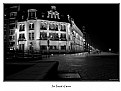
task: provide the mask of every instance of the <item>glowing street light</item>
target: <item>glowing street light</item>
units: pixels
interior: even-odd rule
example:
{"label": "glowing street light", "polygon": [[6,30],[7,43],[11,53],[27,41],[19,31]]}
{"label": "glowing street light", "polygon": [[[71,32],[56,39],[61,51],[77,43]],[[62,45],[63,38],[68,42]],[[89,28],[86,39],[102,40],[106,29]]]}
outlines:
{"label": "glowing street light", "polygon": [[111,48],[109,48],[109,52],[111,52]]}

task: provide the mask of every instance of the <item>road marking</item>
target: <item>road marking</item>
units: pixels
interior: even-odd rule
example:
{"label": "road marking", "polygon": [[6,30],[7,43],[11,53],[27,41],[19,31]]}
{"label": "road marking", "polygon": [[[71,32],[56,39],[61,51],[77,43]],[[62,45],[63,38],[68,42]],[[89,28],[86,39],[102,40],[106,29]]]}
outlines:
{"label": "road marking", "polygon": [[70,65],[73,66],[83,66],[81,65]]}
{"label": "road marking", "polygon": [[70,65],[73,66],[84,66],[88,64],[84,64],[82,65]]}

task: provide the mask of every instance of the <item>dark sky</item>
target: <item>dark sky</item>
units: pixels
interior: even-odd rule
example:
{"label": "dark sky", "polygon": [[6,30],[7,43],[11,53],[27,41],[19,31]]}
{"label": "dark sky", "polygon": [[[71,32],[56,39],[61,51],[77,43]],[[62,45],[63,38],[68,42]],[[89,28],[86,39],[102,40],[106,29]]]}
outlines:
{"label": "dark sky", "polygon": [[74,20],[77,26],[78,26],[81,30],[83,25],[84,26],[86,27],[86,32],[89,38],[89,39],[93,45],[95,47],[101,50],[108,51],[109,47],[110,49],[111,47],[112,51],[119,52],[119,4],[46,4],[48,5],[44,4],[31,5],[27,4],[28,5],[23,4],[25,5],[21,5],[23,9],[34,8],[36,8],[43,12],[45,12],[49,10],[51,5],[55,5],[58,12],[60,12],[62,14],[69,14]]}

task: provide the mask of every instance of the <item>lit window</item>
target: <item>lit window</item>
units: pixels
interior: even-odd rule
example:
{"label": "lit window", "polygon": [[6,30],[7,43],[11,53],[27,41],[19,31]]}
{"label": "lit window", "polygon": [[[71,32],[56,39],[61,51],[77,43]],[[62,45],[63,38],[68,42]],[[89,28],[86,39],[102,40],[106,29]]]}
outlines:
{"label": "lit window", "polygon": [[55,30],[55,24],[51,23],[49,25],[49,30]]}
{"label": "lit window", "polygon": [[66,31],[66,26],[65,25],[61,25],[61,31]]}
{"label": "lit window", "polygon": [[28,19],[36,19],[36,9],[29,9],[28,12]]}
{"label": "lit window", "polygon": [[62,40],[66,40],[66,34],[65,33],[61,33],[60,39]]}
{"label": "lit window", "polygon": [[19,40],[25,40],[25,36],[22,32],[22,34],[19,34]]}
{"label": "lit window", "polygon": [[58,24],[55,25],[55,30],[58,31]]}
{"label": "lit window", "polygon": [[25,25],[24,24],[20,24],[19,29],[19,31],[24,31],[25,29]]}
{"label": "lit window", "polygon": [[34,23],[30,23],[29,26],[29,30],[34,30]]}
{"label": "lit window", "polygon": [[47,33],[45,32],[40,32],[40,39],[43,40],[47,40]]}
{"label": "lit window", "polygon": [[52,50],[58,50],[58,47],[56,46],[50,46],[49,49]]}
{"label": "lit window", "polygon": [[29,40],[34,40],[34,32],[30,33],[29,34]]}
{"label": "lit window", "polygon": [[45,22],[41,22],[40,25],[40,29],[43,30],[47,30],[47,23]]}
{"label": "lit window", "polygon": [[66,50],[66,45],[62,46],[61,45],[61,50]]}
{"label": "lit window", "polygon": [[50,40],[59,40],[59,38],[58,33],[49,33],[49,36]]}
{"label": "lit window", "polygon": [[24,44],[19,44],[19,50],[24,50]]}
{"label": "lit window", "polygon": [[32,40],[34,40],[34,33],[32,33]]}

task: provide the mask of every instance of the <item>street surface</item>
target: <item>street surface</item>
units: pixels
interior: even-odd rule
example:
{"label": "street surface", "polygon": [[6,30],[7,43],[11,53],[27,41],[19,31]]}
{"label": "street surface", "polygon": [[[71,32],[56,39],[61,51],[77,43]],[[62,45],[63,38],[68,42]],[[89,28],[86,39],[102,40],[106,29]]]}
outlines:
{"label": "street surface", "polygon": [[[102,52],[101,54],[89,54],[85,53],[69,54],[50,54],[52,55],[48,58],[43,58],[42,60],[38,60],[27,62],[27,61],[25,62],[21,61],[23,62],[14,63],[10,63],[11,65],[6,65],[5,68],[5,76],[7,76],[17,72],[23,70],[28,67],[32,66],[42,61],[58,61],[59,63],[57,75],[57,78],[52,80],[59,80],[65,76],[65,77],[74,78],[79,78],[75,80],[78,81],[119,81],[119,56],[118,54]],[[10,66],[10,70],[11,69],[14,69],[10,71],[9,68],[9,67]],[[13,65],[15,66],[12,68],[11,67]],[[17,69],[14,68],[17,66]],[[70,81],[73,79],[69,79]],[[16,64],[18,65],[15,65]],[[9,70],[6,70],[7,69]]]}
{"label": "street surface", "polygon": [[102,52],[101,54],[90,54],[86,55],[82,54],[69,54],[61,55],[63,54],[59,55],[52,55],[49,59],[45,59],[45,61],[59,61],[59,65],[58,69],[59,73],[67,72],[67,73],[71,72],[69,73],[79,73],[80,76],[82,81],[118,81],[119,79],[119,56],[115,54],[111,53]]}

